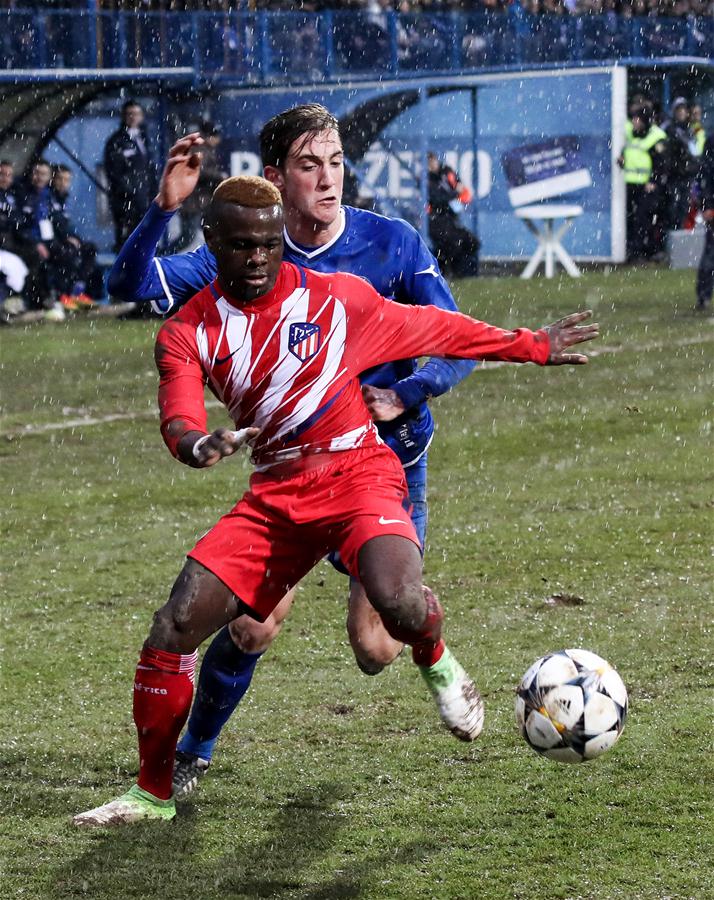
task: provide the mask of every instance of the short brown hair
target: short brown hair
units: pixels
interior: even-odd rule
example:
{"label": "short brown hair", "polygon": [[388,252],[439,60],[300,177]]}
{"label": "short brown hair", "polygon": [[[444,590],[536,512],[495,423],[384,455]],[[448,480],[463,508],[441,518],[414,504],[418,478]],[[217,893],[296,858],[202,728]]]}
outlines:
{"label": "short brown hair", "polygon": [[282,206],[282,198],[278,189],[264,178],[257,176],[235,176],[223,180],[216,188],[212,197],[212,202],[227,202],[251,208],[266,208],[276,205]]}
{"label": "short brown hair", "polygon": [[295,141],[304,135],[304,143],[323,131],[335,129],[339,134],[339,123],[336,117],[320,104],[312,103],[294,107],[275,116],[266,123],[260,134],[260,152],[263,166],[281,167],[285,164],[290,148]]}

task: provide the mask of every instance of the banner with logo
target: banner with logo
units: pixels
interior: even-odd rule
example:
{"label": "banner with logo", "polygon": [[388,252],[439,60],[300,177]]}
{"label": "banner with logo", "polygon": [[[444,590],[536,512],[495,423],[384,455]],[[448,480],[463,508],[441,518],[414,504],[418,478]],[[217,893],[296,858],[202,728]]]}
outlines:
{"label": "banner with logo", "polygon": [[581,205],[583,212],[562,242],[575,258],[619,261],[624,258],[624,185],[615,161],[621,147],[626,105],[626,70],[617,67],[446,78],[328,88],[249,89],[223,92],[214,104],[214,118],[223,126],[224,149],[232,174],[261,172],[257,135],[267,119],[290,106],[307,102],[321,102],[335,113],[344,129],[350,174],[346,186],[346,202],[372,204],[385,214],[402,216],[425,233],[426,183],[422,168],[429,150],[456,171],[475,199],[461,211],[462,223],[478,233],[483,258],[527,259],[535,248],[534,238],[513,211],[526,204],[554,202]]}

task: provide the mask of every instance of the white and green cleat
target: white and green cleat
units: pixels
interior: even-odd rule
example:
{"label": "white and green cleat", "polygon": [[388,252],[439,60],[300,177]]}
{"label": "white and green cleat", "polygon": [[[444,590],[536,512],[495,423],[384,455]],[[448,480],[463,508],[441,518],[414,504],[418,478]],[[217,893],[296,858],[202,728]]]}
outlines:
{"label": "white and green cleat", "polygon": [[474,683],[446,646],[441,657],[432,667],[418,666],[422,676],[436,701],[442,721],[455,736],[464,741],[474,741],[482,731],[484,720],[484,705],[480,694]]}
{"label": "white and green cleat", "polygon": [[133,824],[141,821],[156,820],[170,821],[176,816],[176,809],[174,799],[161,800],[142,789],[138,785],[134,785],[129,791],[120,797],[101,806],[78,815],[73,818],[73,825],[80,827],[102,827]]}

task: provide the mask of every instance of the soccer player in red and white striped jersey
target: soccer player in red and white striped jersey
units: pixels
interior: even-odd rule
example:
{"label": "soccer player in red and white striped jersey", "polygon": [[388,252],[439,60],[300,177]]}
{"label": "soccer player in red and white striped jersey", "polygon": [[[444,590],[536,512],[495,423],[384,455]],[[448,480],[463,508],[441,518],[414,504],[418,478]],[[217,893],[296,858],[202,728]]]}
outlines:
{"label": "soccer player in red and white striped jersey", "polygon": [[[233,178],[218,187],[207,216],[206,238],[217,263],[218,277],[160,329],[156,344],[162,434],[171,452],[186,465],[209,467],[249,441],[257,469],[242,500],[194,546],[167,602],[157,613],[138,665],[134,688],[134,716],[139,738],[139,781],[124,796],[74,818],[78,826],[125,824],[148,818],[171,819],[176,813],[171,784],[176,741],[190,709],[197,647],[209,636],[241,613],[264,620],[282,598],[326,553],[337,550],[350,574],[359,579],[390,635],[412,646],[413,659],[434,695],[443,721],[458,737],[479,728],[483,710],[478,691],[441,639],[443,612],[437,600],[422,588],[420,544],[408,513],[408,494],[401,463],[381,441],[360,392],[358,374],[385,361],[429,354],[547,364],[584,363],[586,356],[564,352],[570,346],[597,336],[597,325],[579,326],[589,313],[576,314],[538,331],[506,331],[436,307],[405,306],[382,298],[363,279],[340,273],[321,274],[281,261],[283,216],[279,191],[261,178]],[[207,433],[204,390],[207,385],[226,406],[238,430]]]}

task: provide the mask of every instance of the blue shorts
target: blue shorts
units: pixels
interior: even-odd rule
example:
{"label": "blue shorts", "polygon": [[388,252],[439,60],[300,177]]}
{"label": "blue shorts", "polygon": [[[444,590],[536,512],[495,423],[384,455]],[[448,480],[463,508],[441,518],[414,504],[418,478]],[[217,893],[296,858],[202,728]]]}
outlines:
{"label": "blue shorts", "polygon": [[[423,556],[426,536],[428,517],[428,510],[426,494],[427,490],[427,454],[425,453],[414,464],[403,469],[409,492],[409,498],[412,506],[411,518],[421,545]],[[344,574],[348,573],[341,561],[338,553],[332,553],[327,557],[336,570]]]}

